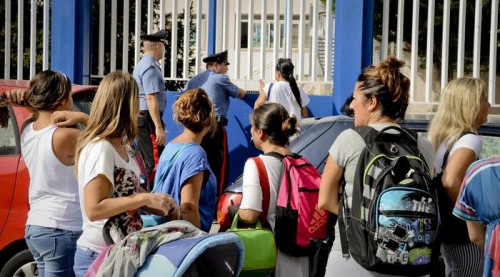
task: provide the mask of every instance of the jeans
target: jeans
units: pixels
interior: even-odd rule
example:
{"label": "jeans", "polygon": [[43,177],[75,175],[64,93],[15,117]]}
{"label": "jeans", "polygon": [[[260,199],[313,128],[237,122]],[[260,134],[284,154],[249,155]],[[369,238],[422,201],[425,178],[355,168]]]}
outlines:
{"label": "jeans", "polygon": [[54,228],[43,227],[32,225],[27,225],[25,231],[25,239],[28,247],[33,255],[38,267],[39,275],[40,277],[49,276],[74,276],[73,266],[76,247],[76,242],[83,231],[71,231]]}
{"label": "jeans", "polygon": [[90,249],[83,249],[79,247],[77,247],[74,259],[74,271],[76,275],[76,277],[83,277],[94,261],[98,256],[100,254]]}

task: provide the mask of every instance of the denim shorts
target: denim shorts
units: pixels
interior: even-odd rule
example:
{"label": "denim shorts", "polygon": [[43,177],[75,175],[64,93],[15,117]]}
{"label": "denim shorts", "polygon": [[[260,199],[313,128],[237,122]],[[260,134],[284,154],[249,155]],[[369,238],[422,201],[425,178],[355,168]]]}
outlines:
{"label": "denim shorts", "polygon": [[71,231],[54,228],[44,227],[32,225],[27,225],[25,231],[25,239],[28,247],[31,252],[32,253],[37,264],[40,277],[49,276],[74,276],[73,266],[76,247],[76,242],[83,231]]}
{"label": "denim shorts", "polygon": [[90,249],[84,249],[80,247],[77,247],[75,255],[74,267],[74,271],[77,277],[83,277],[94,261],[98,256],[100,254]]}

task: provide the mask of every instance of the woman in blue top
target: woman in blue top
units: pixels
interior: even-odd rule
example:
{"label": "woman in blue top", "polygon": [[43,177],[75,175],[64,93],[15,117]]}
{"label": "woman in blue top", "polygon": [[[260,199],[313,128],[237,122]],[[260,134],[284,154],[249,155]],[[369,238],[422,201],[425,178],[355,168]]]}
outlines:
{"label": "woman in blue top", "polygon": [[216,197],[216,179],[209,166],[206,154],[200,144],[202,139],[208,132],[211,126],[215,121],[213,106],[204,89],[193,89],[182,94],[174,104],[174,118],[183,125],[183,132],[166,145],[158,164],[154,184],[154,191],[168,193],[179,203],[181,211],[181,218],[190,222],[204,231],[209,231],[214,216]]}

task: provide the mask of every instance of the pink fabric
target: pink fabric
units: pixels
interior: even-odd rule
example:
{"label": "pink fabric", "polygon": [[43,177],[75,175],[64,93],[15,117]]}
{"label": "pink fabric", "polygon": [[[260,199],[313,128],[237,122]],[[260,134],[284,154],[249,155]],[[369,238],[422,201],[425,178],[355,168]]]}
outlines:
{"label": "pink fabric", "polygon": [[85,274],[84,277],[96,277],[99,269],[105,258],[110,250],[114,245],[115,244],[108,246],[105,250],[101,252],[91,265]]}

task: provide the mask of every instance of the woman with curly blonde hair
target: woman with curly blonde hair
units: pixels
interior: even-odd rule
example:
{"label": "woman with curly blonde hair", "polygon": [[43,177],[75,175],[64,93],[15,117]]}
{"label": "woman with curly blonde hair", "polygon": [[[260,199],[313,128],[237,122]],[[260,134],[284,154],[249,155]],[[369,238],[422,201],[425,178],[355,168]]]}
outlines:
{"label": "woman with curly blonde hair", "polygon": [[212,103],[203,89],[194,89],[183,93],[173,105],[174,119],[183,125],[183,132],[167,144],[159,159],[154,184],[154,191],[170,194],[179,203],[181,211],[181,219],[187,220],[197,227],[208,232],[214,218],[216,195],[216,179],[209,165],[206,154],[200,144],[204,136],[209,132],[210,128],[215,121],[214,110]]}
{"label": "woman with curly blonde hair", "polygon": [[441,251],[446,265],[446,276],[482,276],[483,257],[482,250],[470,241],[467,228],[480,223],[462,221],[451,214],[458,196],[462,182],[468,167],[479,158],[482,148],[482,141],[476,130],[487,121],[489,106],[485,83],[478,78],[459,78],[449,82],[442,91],[440,102],[436,114],[430,123],[428,136],[436,152],[435,167],[442,184],[438,189],[440,190],[440,210],[442,225],[442,242]]}

